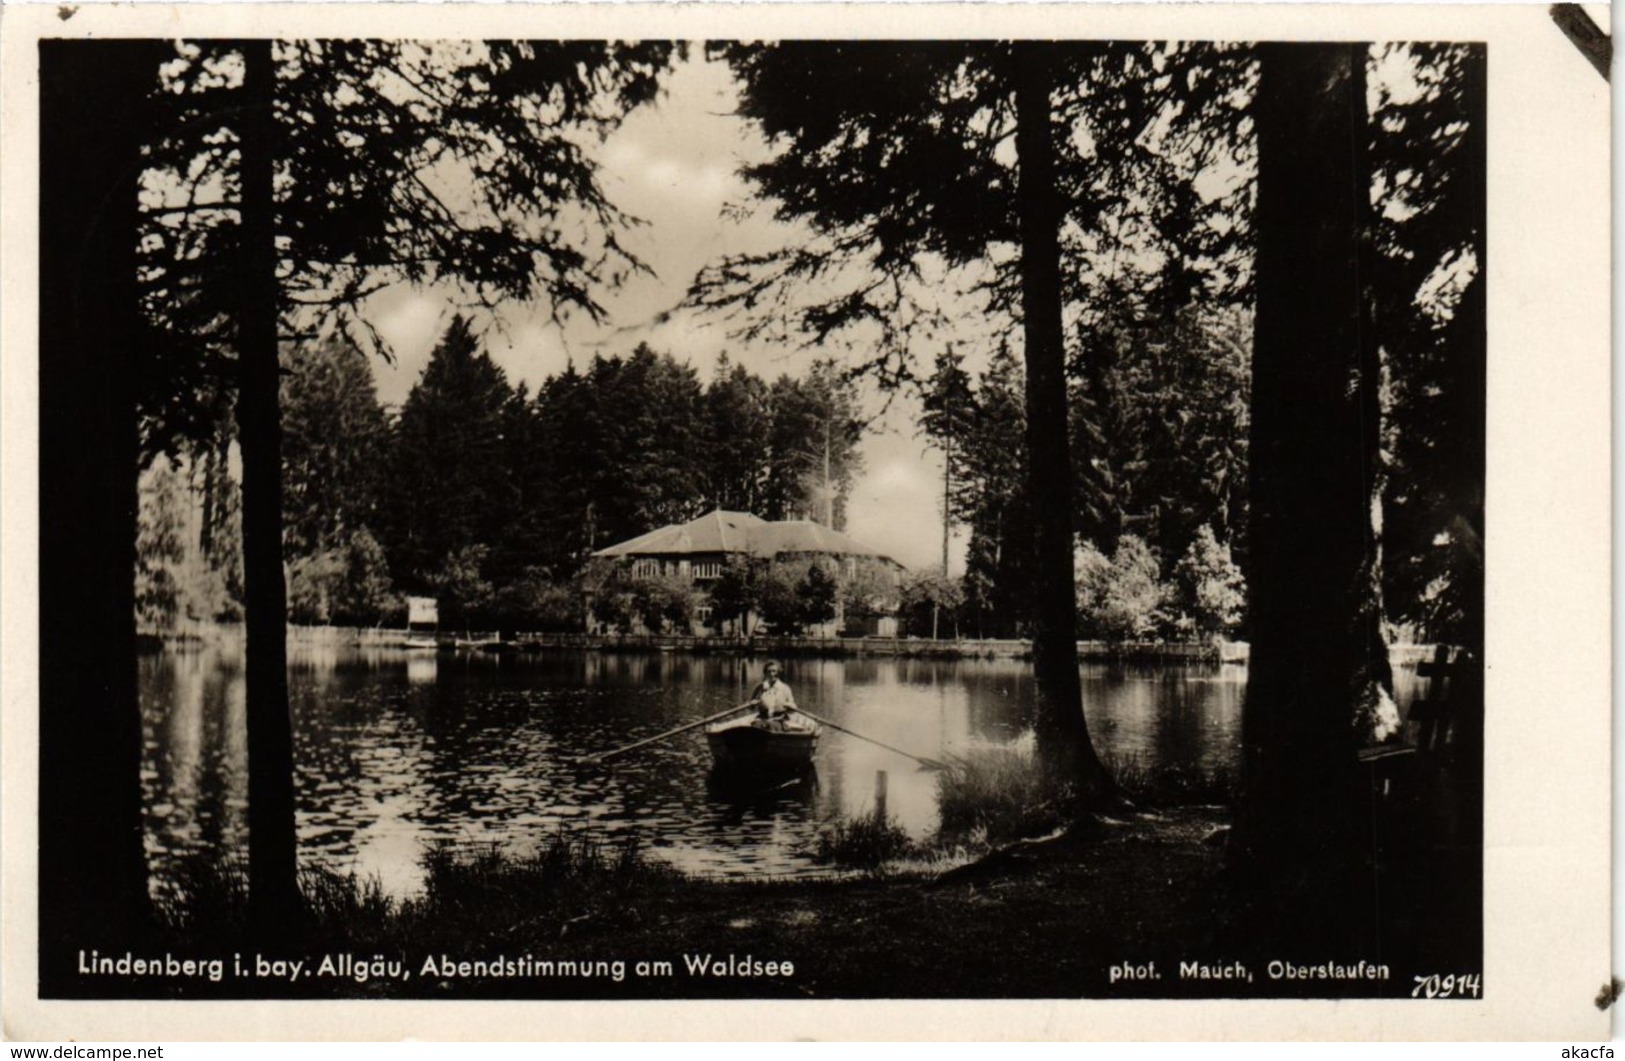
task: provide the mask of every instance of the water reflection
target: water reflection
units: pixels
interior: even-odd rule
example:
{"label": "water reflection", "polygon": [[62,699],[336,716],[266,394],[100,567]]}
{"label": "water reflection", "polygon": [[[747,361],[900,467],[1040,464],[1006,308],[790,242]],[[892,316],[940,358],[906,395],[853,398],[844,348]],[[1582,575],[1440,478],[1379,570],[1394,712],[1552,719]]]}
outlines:
{"label": "water reflection", "polygon": [[[245,689],[241,663],[209,654],[183,653],[142,662],[144,756],[142,774],[146,797],[146,843],[149,859],[163,866],[172,858],[196,852],[210,853],[234,848],[245,834],[247,801]],[[152,710],[167,702],[171,710]]]}
{"label": "water reflection", "polygon": [[[936,826],[935,777],[908,759],[838,731],[825,730],[813,775],[793,783],[744,789],[712,778],[703,738],[687,734],[600,765],[583,764],[579,756],[629,743],[745,700],[762,662],[727,656],[561,652],[529,657],[293,645],[289,671],[301,850],[312,863],[379,879],[387,890],[402,895],[421,885],[421,852],[435,842],[493,842],[520,852],[544,843],[561,827],[587,826],[615,837],[636,832],[656,853],[690,872],[730,876],[778,876],[820,872],[809,855],[821,825],[873,807],[877,771],[887,771],[888,809],[913,835],[924,836]],[[239,658],[222,651],[143,657],[141,675],[146,741],[147,846],[160,888],[188,852],[240,853],[246,834],[246,762],[243,676]],[[1026,730],[1033,695],[1030,665],[1017,660],[853,660],[786,660],[786,675],[803,707],[882,742],[933,758],[1015,740]],[[1087,717],[1102,754],[1118,759],[1232,772],[1237,763],[1244,670],[1190,667],[1133,669],[1087,666],[1083,672]]]}

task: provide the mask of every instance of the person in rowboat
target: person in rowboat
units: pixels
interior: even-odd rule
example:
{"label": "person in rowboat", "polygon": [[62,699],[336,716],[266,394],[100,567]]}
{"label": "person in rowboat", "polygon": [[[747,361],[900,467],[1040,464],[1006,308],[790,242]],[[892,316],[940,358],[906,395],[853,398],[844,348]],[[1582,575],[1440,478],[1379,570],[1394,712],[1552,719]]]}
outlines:
{"label": "person in rowboat", "polygon": [[789,717],[797,708],[790,687],[780,679],[781,668],[779,662],[770,660],[764,666],[762,681],[753,690],[749,704],[757,707],[757,716],[753,723],[757,727],[774,731],[784,731],[790,728]]}

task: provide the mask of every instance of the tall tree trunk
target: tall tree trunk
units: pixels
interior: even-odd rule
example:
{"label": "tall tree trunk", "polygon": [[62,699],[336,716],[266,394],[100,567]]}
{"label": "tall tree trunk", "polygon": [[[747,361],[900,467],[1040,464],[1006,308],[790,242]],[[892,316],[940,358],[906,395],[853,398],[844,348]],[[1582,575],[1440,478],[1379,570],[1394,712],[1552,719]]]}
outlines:
{"label": "tall tree trunk", "polygon": [[1017,199],[1022,250],[1020,264],[1025,355],[1029,485],[1037,531],[1034,600],[1034,658],[1039,754],[1052,778],[1074,784],[1085,801],[1099,802],[1115,795],[1115,786],[1094,751],[1082,709],[1082,695],[1076,646],[1073,554],[1072,475],[1067,426],[1059,236],[1064,213],[1055,182],[1051,105],[1056,45],[1023,41],[1012,48],[1017,123],[1016,142],[1019,176]]}
{"label": "tall tree trunk", "polygon": [[146,110],[165,53],[162,44],[124,41],[45,41],[40,44],[41,181],[39,466],[40,654],[39,975],[42,995],[79,993],[71,956],[93,939],[106,950],[130,941],[146,922],[148,906],[140,776],[142,731],[137,691],[135,601],[139,442],[136,408],[136,367],[144,335],[135,284],[141,139],[152,127]]}
{"label": "tall tree trunk", "polygon": [[[1470,404],[1463,425],[1468,433],[1463,448],[1464,466],[1457,474],[1468,477],[1473,484],[1462,516],[1475,543],[1476,568],[1462,574],[1468,588],[1462,599],[1466,622],[1461,641],[1470,655],[1456,662],[1457,687],[1451,692],[1458,700],[1458,716],[1466,719],[1462,760],[1469,773],[1469,789],[1477,800],[1482,800],[1485,620],[1485,486],[1487,470],[1487,256],[1485,222],[1487,215],[1487,116],[1486,53],[1483,44],[1473,46],[1465,65],[1469,124],[1464,157],[1467,180],[1472,190],[1472,216],[1479,220],[1471,243],[1478,271],[1457,309],[1457,326],[1466,338],[1461,347],[1467,366],[1461,377],[1461,389]],[[1481,840],[1482,819],[1480,814],[1472,816],[1476,838]]]}
{"label": "tall tree trunk", "polygon": [[1252,384],[1248,582],[1250,593],[1251,658],[1243,721],[1244,798],[1235,841],[1261,924],[1317,934],[1316,944],[1369,938],[1374,881],[1368,791],[1355,753],[1367,737],[1356,723],[1388,670],[1381,638],[1373,500],[1378,479],[1377,369],[1361,269],[1369,210],[1365,76],[1367,45],[1264,45],[1258,97],[1257,314]]}
{"label": "tall tree trunk", "polygon": [[[1471,189],[1471,215],[1477,222],[1471,245],[1478,264],[1476,277],[1466,290],[1452,325],[1460,337],[1451,343],[1464,365],[1456,377],[1466,408],[1460,423],[1464,433],[1459,454],[1461,464],[1449,473],[1467,480],[1467,489],[1451,492],[1462,501],[1459,515],[1470,543],[1460,570],[1451,574],[1465,585],[1460,598],[1464,621],[1459,637],[1465,651],[1454,659],[1448,694],[1454,705],[1457,789],[1462,794],[1463,850],[1455,875],[1454,891],[1465,909],[1482,910],[1483,866],[1485,600],[1485,547],[1487,268],[1485,237],[1487,153],[1486,53],[1483,45],[1473,46],[1465,63],[1467,111],[1470,123],[1464,148],[1462,174]],[[1469,954],[1482,954],[1483,919],[1464,919],[1464,945]]]}
{"label": "tall tree trunk", "polygon": [[280,385],[278,352],[279,304],[273,176],[276,156],[276,125],[273,110],[275,73],[269,40],[244,41],[244,104],[241,120],[241,250],[237,292],[239,380],[236,414],[243,469],[242,529],[246,641],[246,703],[249,757],[249,856],[251,912],[262,933],[274,934],[298,909],[297,865],[292,744],[286,673],[286,605],[282,550]]}

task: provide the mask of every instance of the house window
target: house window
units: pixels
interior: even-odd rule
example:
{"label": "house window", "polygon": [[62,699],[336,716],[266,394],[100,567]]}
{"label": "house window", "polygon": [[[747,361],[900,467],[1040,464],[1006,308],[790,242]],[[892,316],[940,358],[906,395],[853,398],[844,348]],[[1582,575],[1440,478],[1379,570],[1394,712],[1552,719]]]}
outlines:
{"label": "house window", "polygon": [[658,577],[661,573],[661,562],[657,559],[637,559],[633,565],[633,573],[635,577],[647,578]]}
{"label": "house window", "polygon": [[722,572],[722,563],[717,561],[697,562],[692,565],[693,577],[697,580],[709,580],[719,578]]}

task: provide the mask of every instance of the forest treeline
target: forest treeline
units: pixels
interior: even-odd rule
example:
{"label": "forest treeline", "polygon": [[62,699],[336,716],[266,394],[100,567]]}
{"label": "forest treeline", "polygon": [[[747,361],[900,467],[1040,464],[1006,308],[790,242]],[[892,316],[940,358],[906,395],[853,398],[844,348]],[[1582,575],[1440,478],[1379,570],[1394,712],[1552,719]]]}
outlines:
{"label": "forest treeline", "polygon": [[[400,410],[380,404],[368,355],[341,337],[282,344],[284,549],[290,620],[302,624],[404,625],[406,594],[435,595],[447,623],[510,630],[581,630],[586,622],[582,588],[615,580],[593,617],[607,629],[685,629],[707,601],[687,582],[587,568],[592,551],[718,507],[774,519],[809,518],[844,530],[868,418],[857,383],[833,360],[815,360],[802,378],[764,379],[722,355],[709,374],[645,345],[548,378],[532,393],[493,363],[467,318],[454,317]],[[1093,330],[1097,355],[1068,384],[1079,637],[1111,640],[1245,635],[1246,458],[1251,317],[1244,309],[1206,305]],[[1034,525],[1027,488],[1024,367],[1004,343],[972,373],[963,354],[947,350],[919,386],[918,429],[945,457],[944,507],[968,543],[962,571],[945,578],[941,566],[896,578],[875,570],[826,588],[806,567],[728,571],[713,617],[737,618],[753,607],[774,630],[794,631],[835,617],[898,614],[902,632],[925,636],[1020,637],[1030,633]],[[232,467],[233,421],[222,415],[211,430],[151,461],[142,479],[137,602],[143,628],[170,631],[182,620],[237,621],[242,615],[239,483]]]}
{"label": "forest treeline", "polygon": [[[1075,467],[1071,511],[1076,541],[1078,636],[1111,640],[1194,637],[1238,633],[1245,614],[1239,551],[1244,547],[1248,374],[1251,322],[1246,312],[1202,306],[1161,321],[1137,320],[1098,336],[1102,357],[1068,384],[1068,423]],[[1032,621],[1033,510],[1027,485],[1025,381],[1021,362],[1002,344],[977,375],[965,369],[966,357],[950,350],[938,356],[923,386],[921,429],[944,454],[944,498],[952,519],[968,536],[964,574],[939,592],[958,630],[972,637],[1025,636]],[[926,631],[923,612],[917,608],[911,625]]]}
{"label": "forest treeline", "polygon": [[[582,628],[580,582],[592,551],[716,508],[752,512],[767,519],[811,518],[844,528],[847,502],[861,465],[862,408],[855,388],[830,361],[815,362],[803,376],[766,380],[722,356],[706,381],[695,369],[645,346],[554,375],[531,393],[491,361],[466,318],[452,320],[401,408],[393,414],[380,405],[366,354],[340,338],[282,346],[284,550],[291,621],[356,625],[404,622],[404,594],[438,596],[443,620],[537,630]],[[138,601],[144,623],[163,629],[179,618],[233,620],[241,616],[239,516],[232,470],[232,425],[225,419],[206,442],[154,461],[143,479]]]}
{"label": "forest treeline", "polygon": [[[583,629],[585,587],[597,591],[593,620],[607,629],[686,629],[704,604],[717,622],[755,612],[772,630],[793,632],[834,618],[900,614],[905,633],[1021,637],[1030,619],[1022,582],[1031,563],[1032,525],[1024,488],[1023,369],[1006,346],[973,379],[950,354],[928,384],[920,428],[952,453],[947,511],[970,538],[965,569],[949,579],[938,568],[903,575],[868,562],[834,580],[806,562],[731,566],[706,598],[685,580],[588,563],[593,550],[719,507],[775,519],[810,518],[843,530],[867,422],[859,392],[833,361],[815,361],[802,378],[764,379],[722,355],[709,375],[646,346],[550,377],[533,393],[509,381],[464,317],[451,322],[399,411],[380,404],[367,355],[341,338],[283,345],[284,548],[290,621],[303,624],[404,625],[406,594],[435,595],[447,623],[535,631]],[[1108,516],[1079,530],[1079,621],[1082,635],[1118,639],[1234,632],[1241,617],[1241,580],[1231,551],[1230,484],[1244,473],[1245,337],[1223,332],[1229,361],[1213,359],[1209,348],[1174,350],[1171,337],[1124,345],[1109,396],[1124,426],[1112,451],[1125,469],[1108,480],[1119,486],[1111,498],[1081,493],[1079,510]],[[144,628],[163,631],[183,620],[237,621],[242,607],[239,486],[233,471],[232,422],[225,418],[201,442],[155,458],[143,477],[137,599]],[[1214,380],[1201,394],[1169,385],[1168,374]],[[1211,328],[1245,329],[1244,319],[1208,322]],[[1169,430],[1187,421],[1206,425],[1205,432]],[[1193,438],[1213,450],[1191,461]]]}

